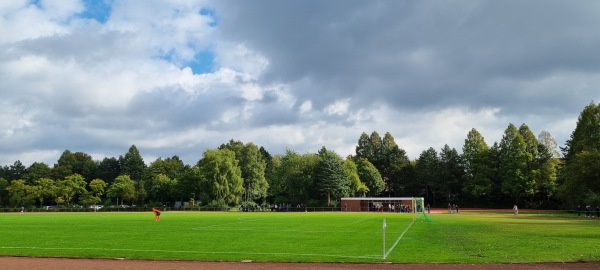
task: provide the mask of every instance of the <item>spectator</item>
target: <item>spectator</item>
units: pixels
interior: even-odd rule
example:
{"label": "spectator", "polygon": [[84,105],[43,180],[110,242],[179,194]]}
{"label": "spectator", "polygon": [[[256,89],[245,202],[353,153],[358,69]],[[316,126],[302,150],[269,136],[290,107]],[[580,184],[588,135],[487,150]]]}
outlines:
{"label": "spectator", "polygon": [[590,205],[587,205],[586,208],[586,218],[590,218],[592,209]]}

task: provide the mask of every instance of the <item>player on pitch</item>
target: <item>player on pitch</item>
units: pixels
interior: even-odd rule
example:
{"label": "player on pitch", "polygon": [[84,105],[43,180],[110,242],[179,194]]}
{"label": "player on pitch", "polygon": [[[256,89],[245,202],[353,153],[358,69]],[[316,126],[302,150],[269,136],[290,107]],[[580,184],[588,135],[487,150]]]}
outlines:
{"label": "player on pitch", "polygon": [[154,212],[155,216],[155,221],[159,221],[160,219],[160,215],[161,213],[159,209],[155,208],[153,208],[152,211]]}

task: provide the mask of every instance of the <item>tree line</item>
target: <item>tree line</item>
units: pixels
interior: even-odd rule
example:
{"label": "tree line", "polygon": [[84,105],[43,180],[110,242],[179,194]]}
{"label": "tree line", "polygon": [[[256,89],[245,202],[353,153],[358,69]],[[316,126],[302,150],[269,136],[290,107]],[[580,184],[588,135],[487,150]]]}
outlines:
{"label": "tree line", "polygon": [[172,205],[176,202],[187,202],[216,207],[241,205],[252,206],[270,204],[283,204],[317,206],[337,206],[341,197],[422,196],[433,206],[441,207],[449,203],[473,207],[506,207],[515,203],[530,208],[572,208],[578,204],[600,204],[600,106],[591,102],[581,113],[571,137],[559,151],[557,143],[548,132],[543,131],[536,137],[526,124],[518,126],[509,123],[500,141],[489,145],[479,131],[474,128],[468,132],[461,153],[447,145],[438,150],[431,148],[423,151],[416,160],[410,160],[388,131],[382,138],[376,131],[369,134],[363,132],[358,140],[354,155],[343,157],[323,146],[317,153],[299,153],[288,149],[284,154],[272,155],[264,148],[254,144],[231,140],[215,149],[206,150],[196,164],[186,164],[177,156],[157,159],[146,165],[136,146],[132,145],[124,155],[96,160],[86,153],[65,150],[53,167],[37,161],[26,168],[19,160],[10,165],[0,166],[0,207],[41,207],[47,205],[71,206],[76,205],[86,206],[98,204],[111,205]]}

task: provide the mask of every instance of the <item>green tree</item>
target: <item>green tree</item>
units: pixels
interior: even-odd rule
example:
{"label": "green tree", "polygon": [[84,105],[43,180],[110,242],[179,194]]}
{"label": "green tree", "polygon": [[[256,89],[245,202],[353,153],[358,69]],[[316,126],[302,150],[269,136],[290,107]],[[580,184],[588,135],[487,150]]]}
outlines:
{"label": "green tree", "polygon": [[8,170],[9,181],[19,179],[23,180],[22,179],[22,178],[25,174],[27,172],[26,168],[22,163],[20,160],[18,160],[14,162],[14,164],[9,167]]}
{"label": "green tree", "polygon": [[74,161],[72,165],[72,172],[80,175],[88,182],[92,180],[96,174],[97,166],[96,162],[92,158],[90,155],[82,152],[77,152],[73,154]]}
{"label": "green tree", "polygon": [[143,159],[135,145],[132,145],[124,156],[119,156],[119,161],[121,169],[121,175],[128,175],[135,183],[141,180],[146,170],[146,166]]}
{"label": "green tree", "polygon": [[27,184],[32,185],[34,185],[37,180],[39,179],[46,178],[52,178],[51,169],[47,164],[38,162],[34,162],[27,170],[25,174],[23,175],[23,179],[21,180],[25,180]]}
{"label": "green tree", "polygon": [[430,147],[430,148],[422,152],[417,160],[415,168],[415,174],[416,174],[418,183],[422,190],[421,196],[422,194],[428,201],[432,201],[435,206],[437,203],[437,197],[443,187],[439,183],[441,178],[440,175],[441,167],[441,163],[438,156],[436,150]]}
{"label": "green tree", "polygon": [[178,179],[183,173],[185,169],[185,165],[181,159],[177,156],[167,158],[163,159],[162,158],[158,158],[150,164],[148,168],[148,172],[153,175],[163,174],[167,176],[172,179]]}
{"label": "green tree", "polygon": [[385,189],[389,195],[399,192],[403,189],[408,179],[402,177],[402,170],[410,164],[410,162],[404,150],[399,148],[391,134],[387,132],[382,139],[379,134],[374,131],[368,138],[364,132],[359,139],[358,145],[356,149],[356,158],[365,158],[371,162],[379,171],[385,184]]}
{"label": "green tree", "polygon": [[238,204],[244,191],[243,184],[243,180],[241,175],[241,171],[239,167],[233,151],[226,149],[220,150],[209,150],[205,151],[203,158],[198,161],[197,165],[200,171],[203,180],[210,186],[211,194],[211,198],[219,204],[222,205]]}
{"label": "green tree", "polygon": [[[124,202],[127,201],[131,202],[136,198],[135,189],[135,182],[131,179],[129,175],[121,175],[116,178],[107,191],[107,195],[111,198],[115,198],[118,204],[116,205],[125,204]],[[122,202],[119,204],[119,198]]]}
{"label": "green tree", "polygon": [[75,155],[69,150],[65,150],[61,155],[56,163],[52,169],[52,173],[53,179],[58,180],[64,179],[68,176],[73,174],[73,168],[76,161]]}
{"label": "green tree", "polygon": [[317,196],[320,192],[317,190],[315,182],[316,177],[315,174],[317,165],[320,159],[318,155],[312,154],[305,154],[301,155],[293,151],[288,149],[284,156],[276,156],[273,160],[275,165],[275,169],[273,175],[272,182],[270,183],[273,199],[275,203],[280,203],[303,204],[310,205],[319,199]]}
{"label": "green tree", "polygon": [[83,195],[87,192],[86,188],[85,188],[87,184],[82,176],[78,174],[74,174],[66,177],[62,180],[59,180],[56,184],[57,188],[56,192],[59,197],[62,197],[62,201],[68,205],[70,205],[78,195]]}
{"label": "green tree", "polygon": [[33,187],[29,185],[23,180],[19,179],[10,182],[10,185],[6,188],[9,193],[9,198],[10,204],[14,207],[19,207],[23,206],[28,207],[34,205],[34,201],[36,197]]}
{"label": "green tree", "polygon": [[360,179],[364,183],[367,188],[367,196],[372,197],[376,197],[385,189],[385,184],[379,172],[375,166],[365,158],[356,158],[357,171]]}
{"label": "green tree", "polygon": [[533,158],[531,153],[527,152],[528,146],[522,136],[513,124],[510,123],[504,134],[500,143],[500,164],[501,190],[503,194],[507,196],[515,203],[519,203],[520,200],[534,194],[535,181],[529,175],[530,169],[529,164],[531,164]]}
{"label": "green tree", "polygon": [[373,160],[375,155],[374,150],[370,138],[364,131],[359,138],[355,153],[356,153],[356,158],[363,158],[369,160]]}
{"label": "green tree", "polygon": [[36,186],[40,189],[37,193],[37,199],[39,202],[41,207],[43,206],[45,202],[56,197],[57,188],[56,183],[53,179],[47,178],[41,178],[37,180],[36,181]]}
{"label": "green tree", "polygon": [[244,196],[244,201],[252,201],[266,198],[269,185],[265,177],[266,163],[258,147],[251,143],[245,145],[241,142],[232,140],[226,145],[221,145],[220,149],[229,149],[234,152],[244,180],[243,186],[245,191]]}
{"label": "green tree", "polygon": [[143,159],[136,146],[132,145],[124,156],[119,156],[119,161],[121,169],[121,175],[128,175],[133,182],[134,180],[134,193],[135,195],[133,199],[137,199],[139,202],[143,203],[147,196],[147,192],[145,187],[144,178],[145,174],[146,176],[147,167]]}
{"label": "green tree", "polygon": [[201,173],[197,165],[193,166],[186,165],[180,177],[177,182],[179,191],[182,192],[182,196],[193,198],[197,202],[202,202],[206,203],[210,201],[211,195],[209,191],[209,187],[206,182],[203,181]]}
{"label": "green tree", "polygon": [[[279,198],[286,196],[286,179],[284,175],[284,170],[282,167],[282,163],[285,156],[279,155],[272,156],[270,162],[271,166],[271,170],[266,177],[269,184],[267,199],[268,201],[273,202],[278,201]],[[289,150],[285,152],[287,156]]]}
{"label": "green tree", "polygon": [[160,173],[155,175],[150,183],[150,195],[154,198],[158,199],[161,203],[165,201],[171,201],[173,198],[176,190],[177,184],[177,180],[171,178],[165,174]]}
{"label": "green tree", "polygon": [[536,199],[539,205],[548,204],[554,196],[556,192],[558,186],[557,179],[557,174],[558,168],[561,163],[560,159],[554,157],[554,154],[546,148],[545,144],[538,144],[538,150],[539,156],[537,161],[537,165],[540,173],[539,178],[536,182]]}
{"label": "green tree", "polygon": [[[146,171],[143,182],[144,187],[148,190],[148,194],[151,200],[161,201],[174,199],[175,198],[187,198],[193,193],[185,189],[178,183],[184,174],[186,165],[183,162],[177,155],[172,157],[163,159],[162,158],[158,158],[149,165]],[[169,179],[169,183],[173,184],[167,193],[163,192],[158,193],[154,190],[156,183],[157,175],[164,175]],[[160,195],[157,198],[156,195]]]}
{"label": "green tree", "polygon": [[348,158],[343,161],[342,165],[344,172],[346,178],[344,186],[345,189],[341,192],[343,197],[352,197],[356,196],[363,197],[366,195],[369,190],[367,186],[363,183],[362,183],[358,174],[358,168],[355,162],[352,159]]}
{"label": "green tree", "polygon": [[5,201],[8,197],[8,193],[7,188],[9,185],[9,184],[8,180],[7,180],[2,177],[0,177],[0,206],[5,205]]}
{"label": "green tree", "polygon": [[564,201],[567,207],[574,207],[575,204],[600,204],[600,105],[592,103],[585,107],[579,116],[575,130],[572,133],[564,148],[562,148],[565,159],[564,176],[564,183],[560,189],[561,197]]}
{"label": "green tree", "polygon": [[95,178],[97,179],[94,179],[88,184],[90,192],[89,191],[90,196],[87,201],[87,204],[94,204],[94,205],[100,202],[101,198],[104,194],[108,185],[106,182],[101,179]]}
{"label": "green tree", "polygon": [[345,178],[344,170],[342,165],[343,161],[339,155],[332,151],[327,150],[325,147],[322,147],[318,154],[320,158],[316,168],[316,185],[321,194],[326,195],[327,206],[331,206],[331,196],[339,197],[344,189]]}
{"label": "green tree", "polygon": [[462,180],[465,174],[465,170],[461,156],[455,148],[451,148],[447,144],[442,149],[439,155],[441,169],[440,170],[440,183],[444,188],[441,190],[445,193],[440,195],[448,198],[448,202],[454,202],[459,199],[462,188]]}
{"label": "green tree", "polygon": [[121,166],[118,159],[111,157],[112,158],[105,157],[102,161],[97,163],[96,168],[97,166],[96,176],[95,178],[99,179],[103,179],[108,185],[112,184],[115,178],[119,176],[121,172]]}
{"label": "green tree", "polygon": [[490,196],[493,190],[492,173],[489,148],[482,135],[474,128],[467,134],[463,148],[462,160],[465,171],[463,178],[463,187],[462,192],[468,196],[478,201]]}

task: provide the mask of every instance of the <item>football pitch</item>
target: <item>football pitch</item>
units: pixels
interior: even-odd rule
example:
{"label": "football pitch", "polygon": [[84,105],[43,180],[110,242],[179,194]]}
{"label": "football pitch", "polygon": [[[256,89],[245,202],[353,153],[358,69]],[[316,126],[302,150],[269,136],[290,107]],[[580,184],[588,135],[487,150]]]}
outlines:
{"label": "football pitch", "polygon": [[[564,217],[491,214],[473,214],[467,215],[433,214],[428,218],[422,215],[413,222],[412,215],[392,213],[251,213],[229,212],[163,212],[160,221],[156,222],[152,212],[99,213],[32,213],[0,214],[0,256],[112,258],[167,260],[241,261],[316,262],[388,262],[411,263],[477,263],[500,262],[559,262],[600,261],[600,219]],[[386,223],[384,244],[383,219]]]}

